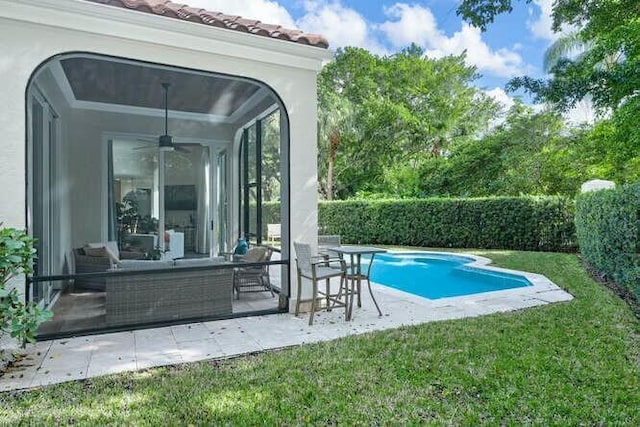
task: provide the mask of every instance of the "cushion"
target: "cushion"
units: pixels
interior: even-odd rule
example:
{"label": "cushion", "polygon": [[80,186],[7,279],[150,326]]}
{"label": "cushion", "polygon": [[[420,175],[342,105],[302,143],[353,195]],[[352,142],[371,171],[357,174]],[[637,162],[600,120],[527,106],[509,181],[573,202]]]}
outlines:
{"label": "cushion", "polygon": [[98,248],[105,247],[109,248],[109,249],[116,258],[120,257],[118,245],[116,241],[109,241],[107,242],[89,243],[85,246],[91,248]]}
{"label": "cushion", "polygon": [[108,258],[113,264],[118,263],[119,260],[108,247],[103,246],[98,248],[87,247],[83,248],[85,256],[96,257],[101,257]]}
{"label": "cushion", "polygon": [[163,269],[170,268],[174,266],[174,262],[171,260],[121,260],[117,264],[117,269],[143,270],[158,269]]}
{"label": "cushion", "polygon": [[215,265],[220,264],[224,261],[224,257],[215,257],[213,258],[202,258],[180,259],[175,261],[175,267],[195,267]]}
{"label": "cushion", "polygon": [[264,247],[257,246],[248,250],[245,256],[243,256],[241,260],[245,262],[260,262],[265,260],[266,256],[266,248]]}

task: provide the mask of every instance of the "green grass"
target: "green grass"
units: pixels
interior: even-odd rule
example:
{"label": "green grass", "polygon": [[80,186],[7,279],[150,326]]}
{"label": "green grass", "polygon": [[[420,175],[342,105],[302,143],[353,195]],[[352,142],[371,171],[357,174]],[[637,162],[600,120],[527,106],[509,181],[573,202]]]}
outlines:
{"label": "green grass", "polygon": [[251,425],[350,424],[523,425],[640,425],[640,323],[623,302],[589,278],[574,254],[474,251],[505,267],[541,273],[576,296],[574,301],[520,311],[402,328],[218,362],[206,362],[107,376],[86,381],[61,384],[27,392],[0,394],[0,424],[28,424]]}

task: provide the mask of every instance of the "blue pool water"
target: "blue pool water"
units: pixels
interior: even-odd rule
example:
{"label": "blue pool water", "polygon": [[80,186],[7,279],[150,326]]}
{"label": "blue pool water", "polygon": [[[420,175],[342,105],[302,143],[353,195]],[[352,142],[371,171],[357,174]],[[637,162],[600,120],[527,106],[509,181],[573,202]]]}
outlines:
{"label": "blue pool water", "polygon": [[406,253],[387,253],[376,255],[370,273],[371,281],[410,293],[430,299],[435,299],[522,287],[532,285],[524,276],[508,273],[487,270],[466,265],[476,261],[472,258],[458,255],[420,252],[410,252]]}

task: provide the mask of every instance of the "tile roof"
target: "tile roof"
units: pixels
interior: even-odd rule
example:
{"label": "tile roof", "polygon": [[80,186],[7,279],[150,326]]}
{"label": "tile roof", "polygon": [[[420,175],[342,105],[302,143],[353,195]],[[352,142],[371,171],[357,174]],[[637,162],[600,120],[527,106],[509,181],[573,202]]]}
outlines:
{"label": "tile roof", "polygon": [[87,1],[168,17],[231,30],[303,44],[321,48],[328,48],[328,41],[322,36],[317,34],[305,33],[299,30],[287,29],[280,26],[263,23],[257,20],[247,19],[238,16],[225,14],[192,7],[167,0],[87,0]]}

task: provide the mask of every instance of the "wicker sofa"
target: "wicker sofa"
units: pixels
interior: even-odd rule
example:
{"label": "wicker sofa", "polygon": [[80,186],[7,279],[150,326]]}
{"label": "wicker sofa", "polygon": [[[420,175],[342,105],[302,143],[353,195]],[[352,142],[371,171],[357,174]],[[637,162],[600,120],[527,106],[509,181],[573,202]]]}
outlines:
{"label": "wicker sofa", "polygon": [[[144,253],[134,252],[119,251],[116,242],[102,243],[88,244],[87,246],[73,249],[73,254],[75,270],[75,274],[106,272],[114,267],[118,259],[140,259],[144,257]],[[79,289],[87,289],[101,291],[105,291],[105,277],[81,277],[74,280],[74,288]],[[103,247],[107,247],[116,260],[105,254],[97,255],[90,255],[86,253],[86,247],[91,247],[94,249],[99,249]]]}
{"label": "wicker sofa", "polygon": [[[106,322],[108,326],[118,326],[232,315],[233,269],[231,264],[226,268],[193,270],[185,267],[197,267],[227,264],[221,258],[168,261],[121,261],[115,271],[136,271],[136,274],[128,276],[110,276],[106,278]],[[172,269],[168,272],[152,271],[156,269]]]}

